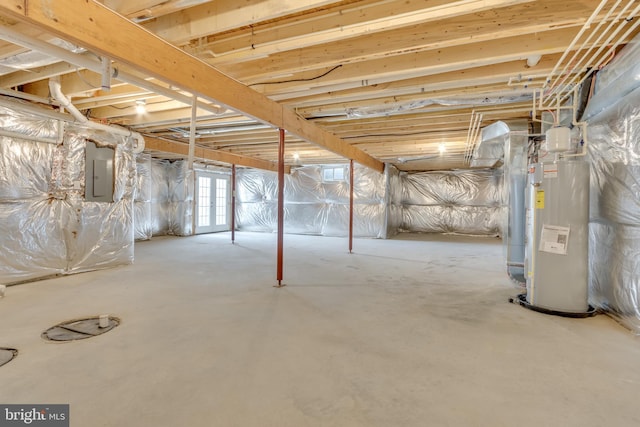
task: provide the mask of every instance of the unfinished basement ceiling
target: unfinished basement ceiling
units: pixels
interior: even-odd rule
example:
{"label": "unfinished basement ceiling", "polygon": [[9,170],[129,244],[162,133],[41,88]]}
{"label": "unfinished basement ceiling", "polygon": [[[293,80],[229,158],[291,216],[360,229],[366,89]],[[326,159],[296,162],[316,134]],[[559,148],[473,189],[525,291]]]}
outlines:
{"label": "unfinished basement ceiling", "polygon": [[[103,0],[103,4],[165,40],[262,95],[294,111],[299,116],[383,162],[390,162],[405,170],[469,168],[469,152],[475,142],[470,127],[474,122],[483,127],[500,120],[526,128],[530,123],[534,92],[559,76],[580,77],[593,65],[607,60],[615,50],[638,33],[638,1],[476,0],[445,1],[381,0],[261,0],[236,1],[232,0]],[[86,116],[99,122],[122,125],[145,135],[151,155],[167,158],[186,157],[192,111],[192,94],[144,73],[124,61],[113,61],[114,76],[109,90],[102,88],[103,74],[63,60],[50,52],[35,52],[8,36],[8,32],[43,41],[94,62],[100,59],[95,53],[78,43],[69,43],[41,26],[22,22],[6,12],[21,1],[2,0],[2,27],[0,51],[0,86],[6,95],[12,89],[31,95],[31,100],[50,99],[48,78],[59,76],[63,91]],[[200,98],[196,112],[195,141],[199,147],[270,161],[277,160],[278,130],[211,99]],[[337,163],[347,159],[287,131],[286,138],[286,163]],[[135,107],[143,102],[147,111],[141,114]],[[590,32],[582,29],[591,18]],[[618,28],[614,41],[608,36]]]}

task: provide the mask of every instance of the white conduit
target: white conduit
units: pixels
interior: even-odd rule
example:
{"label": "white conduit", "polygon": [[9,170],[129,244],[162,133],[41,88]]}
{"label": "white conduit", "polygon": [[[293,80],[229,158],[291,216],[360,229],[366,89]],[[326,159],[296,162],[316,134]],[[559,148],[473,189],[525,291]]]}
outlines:
{"label": "white conduit", "polygon": [[49,87],[52,97],[73,116],[76,121],[94,129],[102,130],[111,133],[134,138],[136,143],[133,149],[134,154],[140,153],[144,150],[145,144],[144,138],[141,134],[126,129],[113,126],[109,126],[91,121],[82,114],[61,91],[61,87],[59,79],[52,79],[49,80]]}
{"label": "white conduit", "polygon": [[466,163],[470,164],[473,157],[475,147],[478,136],[483,118],[483,114],[476,113],[475,110],[472,113],[466,141],[464,159]]}

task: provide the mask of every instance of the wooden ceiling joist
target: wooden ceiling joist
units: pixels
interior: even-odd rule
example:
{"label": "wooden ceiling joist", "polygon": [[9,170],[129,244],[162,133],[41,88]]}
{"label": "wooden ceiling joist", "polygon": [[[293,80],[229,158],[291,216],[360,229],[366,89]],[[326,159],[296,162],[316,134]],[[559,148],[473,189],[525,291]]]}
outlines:
{"label": "wooden ceiling joist", "polygon": [[326,149],[380,172],[384,171],[384,163],[299,116],[293,111],[285,107],[229,77],[202,61],[190,55],[95,1],[57,0],[53,2],[30,2],[26,0],[0,0],[0,14],[32,25],[112,59],[119,61],[147,74],[204,98],[218,101],[261,121],[286,130]]}
{"label": "wooden ceiling joist", "polygon": [[[196,146],[194,156],[197,159],[208,160],[225,163],[277,172],[278,166],[276,163],[269,161],[212,149]],[[171,141],[145,136],[145,148],[149,150],[154,150],[163,152],[176,154],[187,157],[189,149],[188,144]],[[290,173],[290,166],[285,166],[285,173]]]}

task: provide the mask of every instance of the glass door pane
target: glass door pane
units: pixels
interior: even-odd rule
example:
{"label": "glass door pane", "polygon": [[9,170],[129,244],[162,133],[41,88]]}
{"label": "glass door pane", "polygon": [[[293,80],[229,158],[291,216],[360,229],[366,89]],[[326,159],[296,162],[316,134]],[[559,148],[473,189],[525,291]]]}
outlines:
{"label": "glass door pane", "polygon": [[228,176],[208,172],[196,171],[196,205],[195,209],[196,215],[196,224],[195,233],[198,234],[230,230],[230,180]]}
{"label": "glass door pane", "polygon": [[211,220],[211,177],[198,176],[198,188],[197,227],[209,227]]}

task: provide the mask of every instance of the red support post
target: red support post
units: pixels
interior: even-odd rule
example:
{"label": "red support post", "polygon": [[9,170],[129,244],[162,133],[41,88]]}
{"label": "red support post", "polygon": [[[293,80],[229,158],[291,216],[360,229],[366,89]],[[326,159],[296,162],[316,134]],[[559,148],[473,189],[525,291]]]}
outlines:
{"label": "red support post", "polygon": [[284,202],[284,179],[285,165],[284,161],[285,147],[285,133],[284,129],[280,128],[279,133],[278,160],[278,230],[277,267],[277,277],[278,283],[277,287],[282,287],[283,273],[283,252]]}
{"label": "red support post", "polygon": [[349,228],[349,253],[352,254],[353,244],[353,227],[354,205],[354,162],[352,158],[350,161],[349,177],[350,175],[350,205]]}
{"label": "red support post", "polygon": [[231,236],[232,244],[236,243],[235,242],[235,226],[236,204],[236,165],[234,164],[232,165],[231,194]]}

